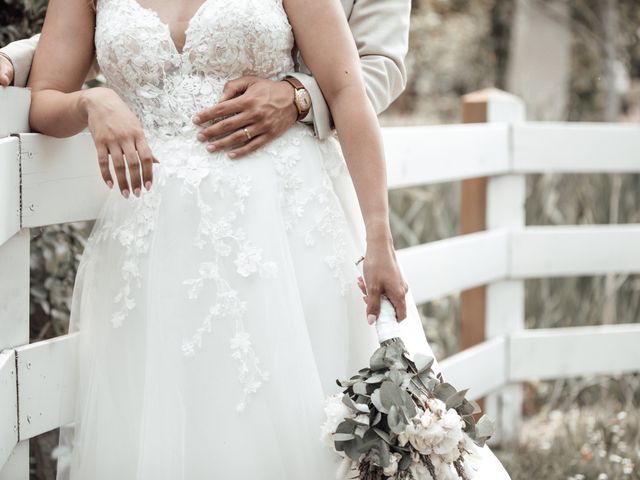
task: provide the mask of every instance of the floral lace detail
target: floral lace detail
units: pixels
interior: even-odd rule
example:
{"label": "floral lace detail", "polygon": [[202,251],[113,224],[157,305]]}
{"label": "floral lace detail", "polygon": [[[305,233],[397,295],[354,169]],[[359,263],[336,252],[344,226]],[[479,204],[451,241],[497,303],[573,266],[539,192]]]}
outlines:
{"label": "floral lace detail", "polygon": [[325,262],[338,282],[341,295],[345,295],[351,280],[347,274],[346,268],[347,262],[346,253],[348,225],[340,204],[333,188],[332,178],[348,174],[346,164],[341,154],[334,144],[335,138],[331,137],[323,141],[316,141],[322,155],[324,175],[319,186],[309,189],[296,170],[296,166],[303,161],[299,148],[303,137],[313,136],[313,132],[301,125],[295,125],[291,135],[284,135],[264,146],[264,150],[274,156],[276,170],[280,178],[280,200],[285,216],[285,229],[291,232],[306,214],[306,205],[323,206],[319,213],[314,214],[313,223],[304,233],[305,244],[310,247],[316,244],[316,233],[329,238],[333,241],[333,253],[324,257]]}
{"label": "floral lace detail", "polygon": [[192,115],[215,102],[227,80],[246,75],[256,75],[263,78],[276,79],[295,68],[291,53],[294,42],[291,26],[280,0],[244,0],[240,3],[220,0],[206,0],[187,26],[185,46],[182,53],[177,52],[167,26],[152,9],[142,7],[137,0],[98,0],[97,5],[95,43],[97,60],[110,88],[114,89],[127,103],[137,115],[149,135],[167,137],[193,132]]}
{"label": "floral lace detail", "polygon": [[[248,333],[244,328],[243,319],[247,309],[246,301],[240,299],[238,290],[233,288],[230,283],[220,272],[220,264],[223,257],[231,258],[234,251],[233,263],[237,274],[244,278],[256,274],[264,278],[275,278],[278,273],[278,265],[273,261],[263,259],[262,250],[254,244],[243,229],[234,225],[238,215],[245,213],[245,200],[249,197],[252,187],[249,178],[232,171],[236,165],[232,160],[221,160],[209,163],[209,169],[195,169],[204,176],[189,176],[183,185],[183,192],[189,192],[195,195],[200,214],[200,221],[194,244],[199,249],[211,246],[208,250],[216,255],[211,261],[200,263],[197,277],[184,280],[183,284],[189,287],[187,293],[189,299],[198,299],[206,281],[214,282],[216,294],[206,316],[191,338],[183,340],[182,351],[185,356],[193,356],[202,345],[202,338],[205,333],[211,333],[215,319],[234,320],[236,329],[235,335],[230,341],[231,356],[239,362],[239,380],[243,386],[243,392],[236,407],[237,411],[245,410],[248,395],[257,391],[261,384],[269,378],[269,372],[261,369],[259,360],[252,348]],[[199,182],[208,175],[215,179],[214,191],[232,192],[235,197],[233,208],[217,218],[213,213],[213,208],[202,199]],[[209,171],[224,167],[225,173],[213,174]],[[181,178],[182,169],[178,169],[174,174]]]}
{"label": "floral lace detail", "polygon": [[114,302],[121,307],[112,315],[111,322],[114,328],[120,327],[130,311],[136,306],[135,301],[131,295],[132,285],[140,289],[142,276],[138,259],[147,253],[149,248],[149,236],[153,231],[160,202],[160,195],[155,191],[150,191],[139,197],[132,196],[133,214],[122,224],[115,228],[111,233],[112,238],[116,240],[123,246],[125,253],[121,270],[123,282],[122,287],[115,297]]}
{"label": "floral lace detail", "polygon": [[[97,0],[95,40],[97,60],[110,88],[118,93],[140,120],[152,150],[161,144],[165,156],[154,171],[154,185],[163,186],[171,179],[179,181],[181,194],[193,196],[199,215],[193,246],[206,252],[207,259],[194,267],[193,275],[181,281],[187,299],[198,299],[203,291],[216,291],[199,325],[178,346],[185,357],[194,357],[218,322],[234,322],[235,332],[229,342],[230,355],[237,361],[242,393],[236,409],[243,412],[249,399],[269,377],[269,372],[263,369],[252,345],[252,339],[244,324],[248,306],[237,285],[252,276],[267,279],[278,278],[279,265],[267,256],[240,225],[246,202],[253,190],[252,180],[235,168],[235,161],[202,153],[202,144],[194,138],[198,128],[191,120],[195,113],[216,103],[227,81],[247,74],[275,80],[295,69],[291,53],[294,42],[293,33],[281,0],[244,0],[240,2],[205,0],[188,24],[183,52],[177,52],[168,27],[153,10],[141,6],[137,0]],[[338,282],[343,295],[351,280],[346,273],[346,251],[348,226],[330,179],[348,174],[339,150],[331,141],[314,140],[320,151],[316,159],[302,159],[301,141],[311,142],[312,129],[297,123],[286,133],[261,149],[271,154],[279,181],[278,190],[286,231],[302,235],[306,245],[313,248],[319,235],[332,240],[323,260]],[[120,243],[125,252],[121,268],[123,283],[115,298],[117,309],[110,321],[114,328],[120,327],[135,305],[135,289],[140,288],[145,275],[141,261],[149,252],[160,203],[161,190],[156,187],[139,197],[129,197],[133,210],[121,225],[105,224],[94,236],[94,242],[107,235]],[[301,176],[303,160],[316,160],[322,156],[322,181],[311,184]],[[201,190],[206,178],[207,194],[214,192],[232,196],[233,205],[222,213],[216,212]],[[230,267],[238,275],[229,279]]]}

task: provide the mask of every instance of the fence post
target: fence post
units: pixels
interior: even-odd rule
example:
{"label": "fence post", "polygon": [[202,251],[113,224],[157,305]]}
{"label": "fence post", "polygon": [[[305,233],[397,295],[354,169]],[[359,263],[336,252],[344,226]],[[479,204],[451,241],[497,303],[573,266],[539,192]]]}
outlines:
{"label": "fence post", "polygon": [[[507,279],[461,292],[461,348],[465,349],[485,340],[510,333],[524,328],[524,281]],[[505,174],[492,177],[483,177],[463,181],[461,188],[461,233],[465,234],[487,229],[506,228],[510,230],[523,227],[525,223],[525,204],[526,186],[524,175]],[[525,120],[525,110],[523,102],[517,97],[498,89],[485,89],[462,96],[462,117],[464,123],[498,122],[518,123]],[[519,430],[522,414],[522,385],[507,385],[498,392],[487,396],[481,404],[486,413],[495,420],[497,429],[492,444],[514,440]],[[509,358],[505,357],[507,373],[509,366]],[[511,130],[508,147],[511,155]]]}
{"label": "fence post", "polygon": [[[9,349],[29,343],[29,283],[30,261],[29,253],[30,239],[29,229],[23,229],[0,246],[0,350]],[[0,463],[0,480],[27,480],[29,476],[29,443],[26,439],[16,445],[5,464]],[[15,434],[14,440],[19,440],[18,408],[17,399],[10,407],[16,409]],[[16,383],[16,394],[19,387],[17,383],[17,371],[13,368],[13,379]],[[2,431],[2,435],[9,433]]]}
{"label": "fence post", "polygon": [[[30,245],[30,229],[21,229],[20,214],[20,151],[18,138],[8,136],[13,132],[29,132],[28,121],[30,93],[27,89],[12,87],[0,87],[0,104],[6,114],[0,115],[0,351],[7,349],[5,358],[13,359],[15,364],[5,363],[4,368],[0,373],[0,394],[0,415],[5,423],[0,426],[0,480],[29,480],[29,440],[20,441],[20,437],[17,394],[19,386],[15,353],[12,349],[29,343]],[[15,420],[6,412],[14,409]],[[10,400],[6,394],[15,395],[15,400]]]}

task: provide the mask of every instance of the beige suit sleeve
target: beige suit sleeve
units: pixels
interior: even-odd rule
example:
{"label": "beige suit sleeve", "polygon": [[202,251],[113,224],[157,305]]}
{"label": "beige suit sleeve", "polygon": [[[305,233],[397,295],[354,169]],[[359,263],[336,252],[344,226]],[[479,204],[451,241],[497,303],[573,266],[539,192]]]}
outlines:
{"label": "beige suit sleeve", "polygon": [[[13,85],[17,87],[26,87],[33,59],[39,38],[41,34],[37,34],[29,38],[12,42],[0,49],[0,52],[9,58],[13,65],[14,69],[14,78]],[[99,72],[99,68],[94,54],[93,61],[85,81],[95,79]]]}
{"label": "beige suit sleeve", "polygon": [[[400,95],[406,86],[407,75],[404,61],[408,50],[410,16],[411,4],[410,0],[356,0],[349,18],[349,23],[360,57],[364,81],[368,96],[376,112],[381,113]],[[315,133],[320,138],[326,138],[334,127],[330,111],[319,87],[313,76],[298,72],[289,72],[304,84],[312,97],[312,111],[302,120],[308,123],[313,122]]]}
{"label": "beige suit sleeve", "polygon": [[0,49],[0,52],[9,58],[13,65],[14,69],[14,76],[13,85],[17,87],[26,87],[32,61],[40,34],[37,34],[29,38],[12,42]]}

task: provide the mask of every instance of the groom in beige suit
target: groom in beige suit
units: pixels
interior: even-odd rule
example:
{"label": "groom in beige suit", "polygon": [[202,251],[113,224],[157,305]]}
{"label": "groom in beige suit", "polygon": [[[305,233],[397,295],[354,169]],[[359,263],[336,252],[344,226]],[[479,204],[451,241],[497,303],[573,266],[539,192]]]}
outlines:
{"label": "groom in beige suit", "polygon": [[[399,96],[406,86],[406,71],[404,60],[407,54],[411,0],[341,0],[360,56],[364,81],[368,96],[376,112],[381,113]],[[280,135],[296,120],[313,125],[315,136],[326,138],[334,127],[330,111],[319,87],[295,46],[294,57],[296,61],[296,71],[288,73],[295,79],[289,82],[275,81],[253,77],[242,77],[228,83],[225,92],[227,99],[239,94],[254,97],[253,105],[262,107],[261,111],[266,113],[263,123],[268,130],[251,142],[252,147],[242,152],[239,156]],[[39,36],[39,34],[27,39],[13,42],[0,50],[0,85],[26,86],[31,64]],[[299,102],[282,101],[277,105],[271,103],[277,92],[291,98],[291,84],[297,83],[296,78],[301,83],[299,93],[294,85],[294,101],[297,94],[304,94],[311,104],[306,109],[301,107]],[[94,78],[98,73],[98,66],[94,56],[94,62],[86,80]],[[221,127],[215,134],[222,136],[234,133]],[[206,114],[204,120],[217,118],[219,114],[212,108],[208,119]]]}

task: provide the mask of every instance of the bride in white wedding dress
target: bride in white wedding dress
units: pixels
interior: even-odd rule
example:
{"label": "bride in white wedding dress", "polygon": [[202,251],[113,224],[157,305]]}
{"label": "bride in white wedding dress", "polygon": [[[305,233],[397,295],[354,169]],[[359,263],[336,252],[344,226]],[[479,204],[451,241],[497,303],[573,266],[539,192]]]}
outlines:
{"label": "bride in white wedding dress", "polygon": [[[375,115],[364,90],[357,55],[344,15],[336,0],[300,0],[184,1],[184,11],[191,11],[187,25],[165,23],[158,12],[169,1],[146,7],[134,0],[97,0],[94,11],[86,0],[51,0],[29,82],[32,93],[31,123],[34,131],[65,137],[90,128],[105,181],[119,184],[110,191],[91,233],[77,273],[69,332],[78,332],[78,353],[67,373],[79,380],[74,422],[61,428],[57,480],[251,480],[333,479],[340,459],[320,442],[324,397],[341,389],[335,382],[366,365],[377,344],[375,328],[366,321],[367,313],[377,313],[380,292],[387,294],[395,305],[408,351],[431,354],[415,304],[397,264],[389,231],[383,151]],[[192,115],[215,102],[227,80],[246,74],[275,79],[291,69],[294,37],[328,100],[339,136],[319,141],[308,128],[296,122],[285,134],[242,159],[231,160],[225,151],[209,153],[195,136],[202,127],[193,123]],[[486,445],[469,458],[469,478],[498,480],[510,478]],[[107,81],[106,87],[79,90],[94,52]],[[358,287],[355,261],[365,253],[365,279],[370,291],[367,306]],[[178,49],[174,36],[184,36],[184,48]]]}

